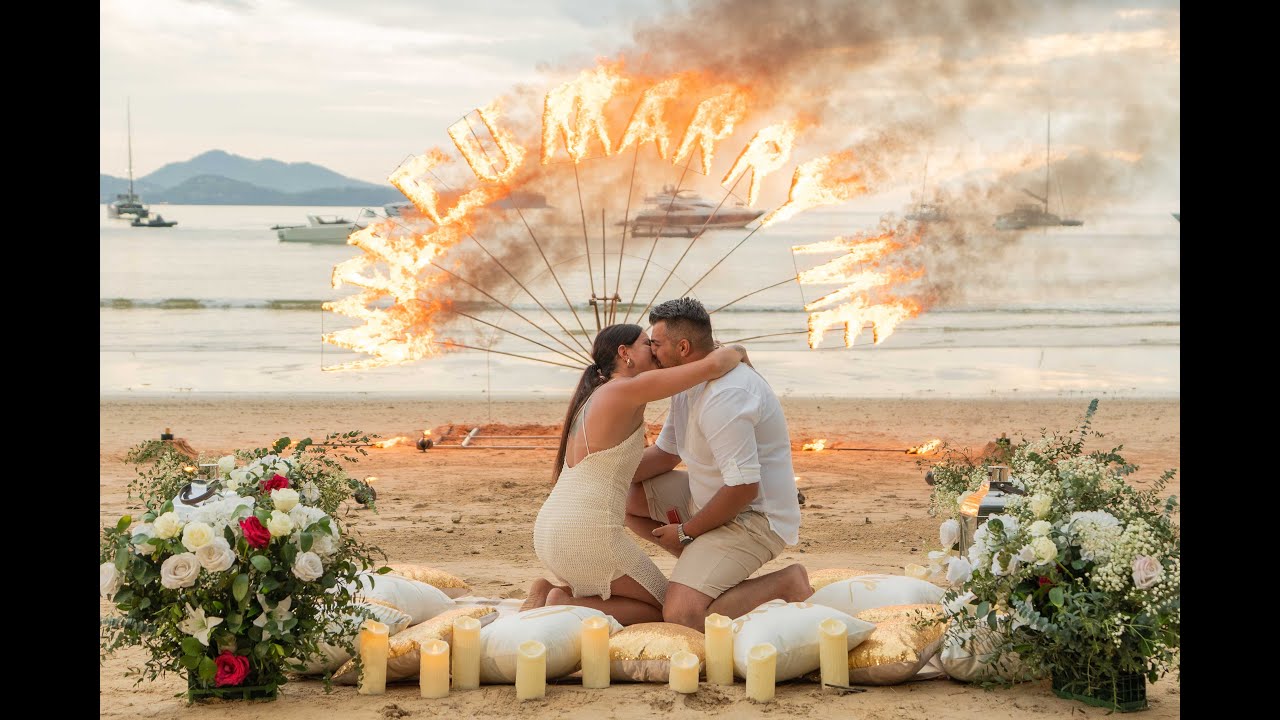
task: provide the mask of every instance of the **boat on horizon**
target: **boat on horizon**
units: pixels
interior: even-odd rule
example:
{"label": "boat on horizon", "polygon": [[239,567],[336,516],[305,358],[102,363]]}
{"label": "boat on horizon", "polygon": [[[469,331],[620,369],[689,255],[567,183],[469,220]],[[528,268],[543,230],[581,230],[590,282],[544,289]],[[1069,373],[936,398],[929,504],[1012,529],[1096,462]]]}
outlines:
{"label": "boat on horizon", "polygon": [[131,227],[170,227],[179,223],[175,220],[170,220],[166,221],[161,214],[157,214],[149,219],[137,218],[131,222]]}
{"label": "boat on horizon", "polygon": [[378,218],[376,213],[366,208],[353,220],[331,214],[307,214],[307,225],[278,225],[270,228],[277,231],[277,236],[280,242],[300,242],[330,244],[346,244],[349,234],[365,227],[373,220]]}
{"label": "boat on horizon", "polygon": [[748,208],[740,202],[729,207],[709,201],[691,190],[665,185],[661,192],[648,195],[644,200],[650,206],[641,210],[630,223],[632,236],[679,236],[692,237],[704,230],[745,228],[747,224],[762,216],[765,211]]}
{"label": "boat on horizon", "polygon": [[139,219],[148,217],[150,211],[135,192],[132,164],[131,137],[131,118],[128,100],[126,107],[127,128],[128,170],[129,189],[127,193],[120,193],[116,195],[116,199],[108,205],[107,211],[110,218],[134,217]]}
{"label": "boat on horizon", "polygon": [[1034,227],[1067,226],[1080,226],[1084,225],[1083,220],[1064,218],[1049,212],[1050,178],[1050,118],[1046,118],[1046,136],[1045,187],[1043,196],[1023,187],[1023,192],[1039,201],[1039,205],[1027,203],[1018,204],[1012,211],[998,215],[994,224],[995,229],[1006,230],[1019,230]]}

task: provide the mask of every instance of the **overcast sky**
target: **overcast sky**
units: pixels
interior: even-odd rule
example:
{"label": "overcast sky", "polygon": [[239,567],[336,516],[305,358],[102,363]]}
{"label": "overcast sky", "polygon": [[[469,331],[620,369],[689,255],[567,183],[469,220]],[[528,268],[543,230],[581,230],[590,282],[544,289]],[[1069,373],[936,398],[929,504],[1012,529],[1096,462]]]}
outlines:
{"label": "overcast sky", "polygon": [[919,167],[929,151],[931,172],[958,174],[1008,170],[1043,150],[1045,111],[1053,107],[1055,149],[1124,159],[1153,173],[1176,198],[1180,126],[1180,3],[1152,0],[1077,2],[1042,0],[904,0],[898,3],[851,0],[216,0],[102,0],[100,34],[100,171],[121,177],[127,173],[125,99],[131,103],[135,178],[214,148],[253,159],[313,162],[350,177],[381,184],[406,157],[449,144],[446,127],[520,85],[549,90],[572,72],[594,66],[598,58],[624,56],[657,69],[702,65],[762,86],[785,86],[794,92],[777,94],[779,102],[812,103],[798,110],[817,115],[827,137],[856,141],[861,131],[928,126],[915,145],[900,150],[901,161]]}

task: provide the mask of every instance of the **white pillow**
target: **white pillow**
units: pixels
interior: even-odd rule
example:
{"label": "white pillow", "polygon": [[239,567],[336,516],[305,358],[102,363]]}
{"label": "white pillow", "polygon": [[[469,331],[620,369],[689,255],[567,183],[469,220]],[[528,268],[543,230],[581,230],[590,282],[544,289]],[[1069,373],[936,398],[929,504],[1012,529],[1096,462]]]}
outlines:
{"label": "white pillow", "polygon": [[775,681],[781,681],[795,678],[820,667],[819,638],[819,624],[831,617],[844,623],[848,632],[846,653],[862,642],[875,630],[875,625],[835,609],[806,602],[787,603],[779,599],[768,602],[732,622],[734,637],[733,655],[735,672],[741,679],[746,677],[749,650],[759,643],[771,643],[777,651]]}
{"label": "white pillow", "polygon": [[[354,647],[363,619],[374,619],[389,626],[389,635],[394,635],[410,626],[410,615],[392,606],[378,602],[357,602],[352,605],[348,616],[357,618],[348,625],[355,628],[349,637]],[[332,672],[353,657],[343,646],[325,643],[319,643],[319,654],[311,656],[304,662],[294,659],[287,663],[289,671],[305,675],[326,674]]]}
{"label": "white pillow", "polygon": [[846,614],[855,615],[866,610],[895,605],[926,604],[939,604],[945,590],[931,583],[911,577],[882,574],[870,574],[834,582],[820,589],[809,598],[809,602],[840,610]]}
{"label": "white pillow", "polygon": [[531,609],[498,619],[481,630],[480,643],[481,649],[480,682],[494,684],[511,684],[515,683],[517,650],[520,644],[529,640],[540,641],[546,648],[546,676],[548,680],[559,678],[573,673],[580,666],[582,621],[589,617],[603,617],[609,619],[610,635],[621,630],[622,626],[610,616],[598,610],[586,607],[562,605]]}
{"label": "white pillow", "polygon": [[438,588],[426,583],[392,574],[380,575],[368,571],[358,574],[358,581],[360,588],[356,594],[357,598],[378,601],[392,606],[408,614],[411,619],[410,625],[416,625],[455,607],[454,601]]}

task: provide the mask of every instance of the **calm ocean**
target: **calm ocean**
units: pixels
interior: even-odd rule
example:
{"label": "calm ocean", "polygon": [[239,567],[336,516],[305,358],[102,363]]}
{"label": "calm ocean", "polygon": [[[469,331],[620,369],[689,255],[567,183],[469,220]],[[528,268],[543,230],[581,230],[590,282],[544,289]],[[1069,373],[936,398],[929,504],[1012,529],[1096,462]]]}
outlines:
{"label": "calm ocean", "polygon": [[322,335],[357,323],[320,308],[322,302],[353,295],[356,287],[331,288],[333,266],[360,254],[353,246],[279,242],[271,225],[304,223],[306,213],[356,215],[361,208],[167,205],[152,208],[180,224],[171,228],[135,228],[100,211],[100,396],[347,393],[421,397],[564,398],[581,371],[541,362],[573,362],[513,333],[562,350],[560,343],[589,345],[597,323],[587,298],[616,286],[624,302],[635,298],[631,322],[647,304],[691,292],[711,309],[744,298],[712,314],[718,339],[727,341],[763,336],[747,342],[755,365],[782,395],[798,397],[1178,397],[1180,390],[1180,225],[1167,211],[1084,217],[1086,226],[1001,234],[985,224],[965,238],[937,237],[918,253],[932,282],[942,289],[935,303],[876,346],[867,328],[851,348],[844,348],[841,327],[830,329],[818,350],[807,347],[805,304],[840,286],[800,286],[794,275],[836,256],[792,254],[791,246],[876,230],[878,213],[813,210],[754,234],[741,230],[712,232],[692,245],[685,238],[635,239],[625,249],[618,282],[618,247],[607,247],[602,268],[597,219],[591,273],[587,275],[581,236],[545,260],[535,254],[510,269],[533,294],[524,293],[475,251],[459,246],[462,274],[485,278],[483,288],[504,303],[468,304],[466,312],[501,327],[503,331],[465,319],[446,326],[442,334],[464,344],[496,351],[457,350],[402,366],[347,372],[328,368],[367,356],[320,342]]}

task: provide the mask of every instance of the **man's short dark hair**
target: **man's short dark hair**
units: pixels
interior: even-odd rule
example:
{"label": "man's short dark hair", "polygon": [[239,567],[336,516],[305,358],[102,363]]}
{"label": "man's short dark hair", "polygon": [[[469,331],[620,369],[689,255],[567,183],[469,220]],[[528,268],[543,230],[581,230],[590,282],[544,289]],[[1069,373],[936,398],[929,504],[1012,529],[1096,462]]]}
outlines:
{"label": "man's short dark hair", "polygon": [[665,321],[669,331],[676,340],[682,338],[687,339],[697,349],[708,351],[714,348],[711,320],[709,314],[700,301],[690,297],[684,297],[661,303],[653,308],[648,316],[651,327],[659,321]]}

